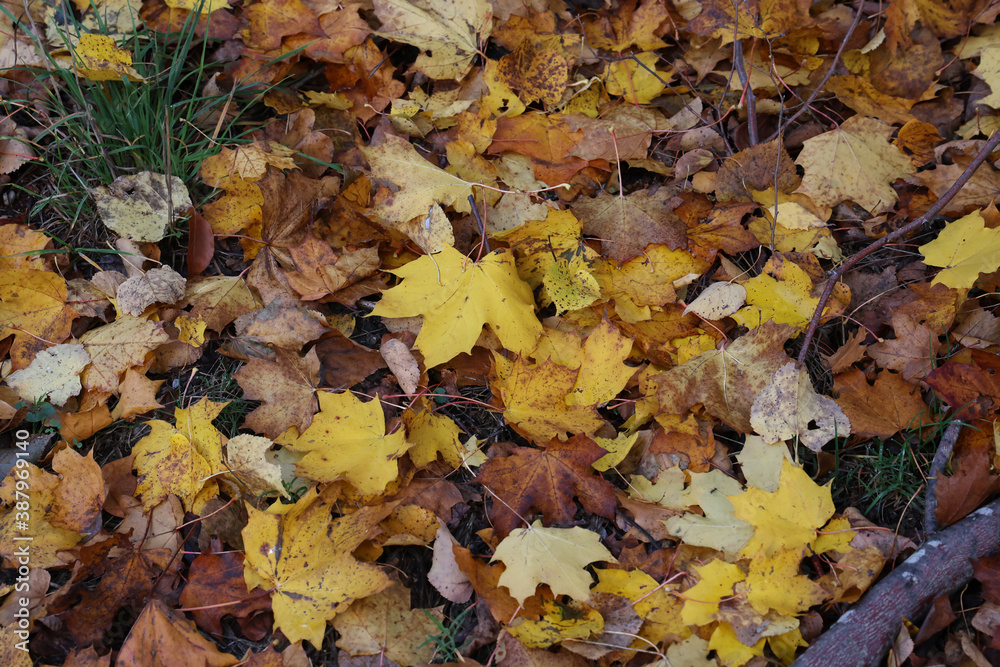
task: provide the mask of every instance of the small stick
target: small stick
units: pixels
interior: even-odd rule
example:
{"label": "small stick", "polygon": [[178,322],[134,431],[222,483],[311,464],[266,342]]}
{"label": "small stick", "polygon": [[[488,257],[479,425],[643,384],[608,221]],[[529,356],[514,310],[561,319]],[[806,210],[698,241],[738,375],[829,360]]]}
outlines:
{"label": "small stick", "polygon": [[481,217],[473,195],[471,193],[468,198],[475,221],[476,220],[481,236],[482,249],[488,254],[491,250],[488,241],[484,223]]}
{"label": "small stick", "polygon": [[922,216],[878,240],[846,260],[831,273],[806,332],[798,358],[799,362],[804,362],[810,345],[818,327],[825,306],[831,295],[837,281],[864,258],[888,244],[914,231],[931,220],[951,201],[970,179],[974,173],[1000,143],[1000,131],[995,131],[965,170],[953,184],[931,208]]}
{"label": "small stick", "polygon": [[[840,45],[836,54],[823,78],[813,90],[809,97],[804,101],[802,106],[792,115],[784,125],[786,127],[795,121],[805,112],[810,109],[812,104],[832,76],[842,55],[848,41],[859,23],[862,14],[863,4],[859,4],[859,6],[853,21]],[[768,140],[769,141],[773,140],[776,135],[781,132],[781,126]]]}
{"label": "small stick", "polygon": [[[737,40],[734,43],[734,66],[742,86],[748,114],[748,133],[750,146],[756,146],[758,143],[758,135],[756,109],[756,100],[747,70],[748,63],[744,60],[743,53],[743,46],[741,41]],[[750,62],[749,67],[754,66]]]}
{"label": "small stick", "polygon": [[936,514],[938,502],[936,491],[936,483],[945,466],[950,458],[963,424],[962,422],[956,421],[949,424],[942,437],[933,459],[928,477],[925,507],[924,530],[928,535],[941,529]]}

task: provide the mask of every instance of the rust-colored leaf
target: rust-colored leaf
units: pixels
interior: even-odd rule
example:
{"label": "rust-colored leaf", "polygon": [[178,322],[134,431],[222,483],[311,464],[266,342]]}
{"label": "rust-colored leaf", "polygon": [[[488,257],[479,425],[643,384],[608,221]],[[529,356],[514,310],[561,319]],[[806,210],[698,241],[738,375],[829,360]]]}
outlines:
{"label": "rust-colored leaf", "polygon": [[535,509],[541,512],[549,523],[571,521],[577,510],[572,498],[577,498],[588,511],[611,519],[616,504],[613,486],[594,474],[588,466],[607,453],[588,437],[578,435],[565,442],[553,440],[543,449],[515,448],[510,456],[491,459],[483,466],[477,479],[495,496],[490,516],[499,534],[505,535],[531,517],[529,510]]}

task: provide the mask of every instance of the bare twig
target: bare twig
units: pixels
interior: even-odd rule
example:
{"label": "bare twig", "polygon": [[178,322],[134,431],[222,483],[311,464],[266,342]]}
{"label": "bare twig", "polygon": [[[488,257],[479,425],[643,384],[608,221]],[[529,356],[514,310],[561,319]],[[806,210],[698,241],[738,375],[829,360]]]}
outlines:
{"label": "bare twig", "polygon": [[799,362],[804,362],[807,356],[810,344],[818,328],[825,306],[831,295],[837,281],[863,259],[888,244],[916,230],[936,216],[957,194],[961,190],[1000,142],[1000,131],[995,131],[965,170],[953,184],[924,215],[883,237],[852,256],[831,273],[806,332],[798,358]]}
{"label": "bare twig", "polygon": [[863,6],[859,5],[853,21],[839,47],[838,50],[830,64],[830,66],[823,78],[802,105],[788,120],[784,126],[780,126],[766,141],[772,141],[776,135],[782,132],[782,128],[790,125],[809,109],[819,94],[824,88],[826,84],[832,76],[842,55],[848,41],[860,22]]}
{"label": "bare twig", "polygon": [[745,61],[743,53],[743,46],[741,40],[735,40],[734,45],[734,67],[743,88],[748,117],[748,128],[749,146],[755,146],[758,142],[758,136],[756,106],[756,100],[747,69],[753,65]]}
{"label": "bare twig", "polygon": [[950,458],[963,424],[962,422],[956,421],[948,425],[943,435],[933,458],[928,478],[925,508],[924,531],[929,534],[937,531],[940,527],[936,516],[937,506],[936,483]]}
{"label": "bare twig", "polygon": [[487,253],[491,252],[484,223],[481,217],[473,195],[469,194],[468,199],[472,212],[474,218],[479,228],[481,238],[482,248]]}

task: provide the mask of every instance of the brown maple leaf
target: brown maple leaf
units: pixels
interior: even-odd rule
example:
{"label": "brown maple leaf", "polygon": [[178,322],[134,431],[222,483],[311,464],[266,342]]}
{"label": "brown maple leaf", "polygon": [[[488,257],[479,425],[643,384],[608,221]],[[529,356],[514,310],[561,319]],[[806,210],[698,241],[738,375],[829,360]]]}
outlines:
{"label": "brown maple leaf", "polygon": [[962,420],[988,417],[996,414],[1000,407],[1000,379],[997,375],[1000,366],[995,355],[978,350],[972,350],[972,364],[961,363],[951,360],[930,372],[925,380],[938,395],[956,410],[953,418]]}
{"label": "brown maple leaf", "polygon": [[187,583],[180,596],[180,603],[185,607],[194,607],[193,613],[196,623],[208,632],[218,635],[223,633],[221,621],[224,616],[229,615],[236,617],[244,634],[252,640],[260,640],[271,628],[271,621],[269,612],[266,627],[254,622],[255,617],[271,610],[271,596],[258,590],[248,594],[244,574],[244,559],[241,553],[228,552],[216,553],[205,551],[196,557],[190,567]]}
{"label": "brown maple leaf", "polygon": [[253,359],[234,374],[246,397],[264,403],[247,416],[245,426],[272,439],[277,437],[293,425],[303,432],[311,423],[318,406],[315,393],[318,386],[320,365],[316,350],[312,349],[304,357],[279,349],[275,361]]}
{"label": "brown maple leaf", "polygon": [[775,372],[791,360],[782,347],[793,329],[788,326],[769,321],[719,350],[703,352],[682,365],[650,379],[658,386],[657,397],[662,411],[672,414],[684,414],[697,403],[703,403],[709,413],[741,432],[748,433],[754,430],[750,423],[750,412],[755,397],[768,383]]}
{"label": "brown maple leaf", "polygon": [[852,435],[887,438],[902,430],[921,426],[926,408],[918,387],[904,380],[899,374],[883,370],[878,376],[874,385],[869,385],[863,372],[856,368],[835,377],[835,388],[838,395],[837,402],[850,420]]}
{"label": "brown maple leaf", "polygon": [[603,190],[597,197],[577,201],[572,208],[575,215],[581,220],[583,233],[600,238],[605,255],[621,263],[641,254],[649,244],[663,244],[673,250],[687,247],[686,227],[672,211],[681,202],[668,188],[661,188],[655,192],[648,190],[640,190],[623,197],[612,195]]}
{"label": "brown maple leaf", "polygon": [[[949,476],[939,476],[937,482],[937,519],[942,526],[948,526],[962,518],[978,507],[982,502],[1000,491],[1000,475],[992,474],[989,448],[993,447],[991,437],[988,442],[981,434],[971,434],[972,428],[966,428],[962,438],[956,446],[957,453],[952,458],[951,463],[954,473]],[[972,446],[961,451],[962,440],[973,441]]]}
{"label": "brown maple leaf", "polygon": [[262,219],[260,229],[248,229],[248,235],[259,238],[263,246],[257,246],[251,241],[245,242],[248,257],[253,256],[254,262],[247,276],[247,283],[256,289],[266,304],[282,293],[293,293],[281,268],[292,270],[296,267],[288,249],[300,246],[307,236],[306,224],[311,221],[313,203],[324,187],[323,181],[311,179],[298,172],[287,175],[269,169],[265,177],[256,183],[263,194]]}
{"label": "brown maple leaf", "polygon": [[531,520],[528,511],[534,508],[542,512],[548,522],[564,522],[572,520],[577,510],[572,500],[575,496],[588,511],[612,519],[616,504],[613,486],[590,471],[589,466],[607,453],[587,436],[577,435],[565,442],[554,439],[542,450],[521,447],[514,449],[511,456],[490,459],[482,468],[477,480],[496,496],[490,511],[490,517],[499,535],[505,536],[524,520]]}

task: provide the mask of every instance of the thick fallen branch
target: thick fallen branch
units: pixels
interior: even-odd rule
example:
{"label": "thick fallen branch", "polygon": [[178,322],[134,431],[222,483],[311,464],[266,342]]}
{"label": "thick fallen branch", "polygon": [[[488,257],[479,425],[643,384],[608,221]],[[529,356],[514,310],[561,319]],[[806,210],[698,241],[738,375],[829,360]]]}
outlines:
{"label": "thick fallen branch", "polygon": [[873,588],[795,661],[792,667],[858,667],[879,665],[900,629],[902,620],[918,621],[936,597],[947,594],[966,583],[974,574],[969,560],[995,554],[1000,546],[1000,499],[997,499],[945,530],[930,536],[923,546]]}

